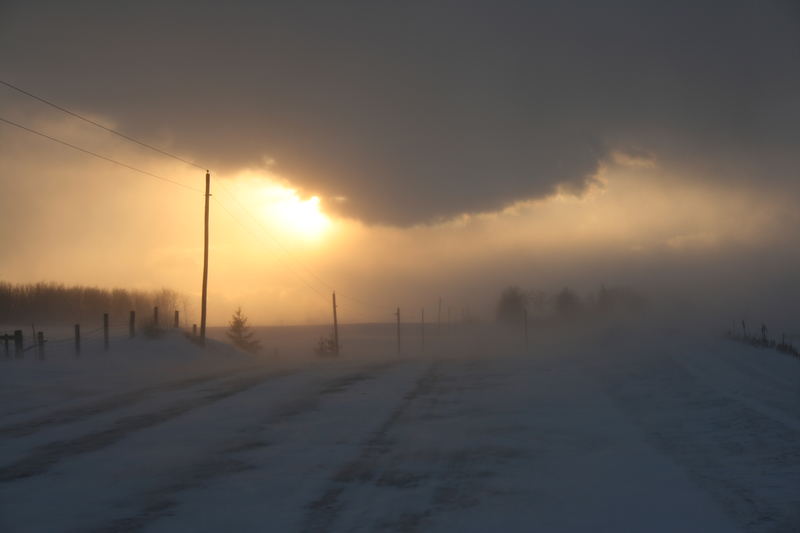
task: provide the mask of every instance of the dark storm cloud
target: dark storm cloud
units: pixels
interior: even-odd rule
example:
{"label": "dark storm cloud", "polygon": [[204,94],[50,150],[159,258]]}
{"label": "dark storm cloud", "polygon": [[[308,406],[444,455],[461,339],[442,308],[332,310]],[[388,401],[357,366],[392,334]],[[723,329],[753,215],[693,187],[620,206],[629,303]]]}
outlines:
{"label": "dark storm cloud", "polygon": [[151,139],[168,131],[175,148],[214,168],[230,171],[260,164],[265,156],[276,159],[278,171],[308,192],[348,197],[338,208],[365,221],[406,225],[464,213],[495,210],[516,201],[544,196],[561,187],[578,192],[589,183],[611,149],[646,150],[665,162],[701,170],[710,178],[756,184],[795,178],[800,103],[800,16],[790,2],[458,2],[329,2],[243,3],[159,2],[4,3],[0,25],[2,77],[74,107],[114,117],[125,131]]}

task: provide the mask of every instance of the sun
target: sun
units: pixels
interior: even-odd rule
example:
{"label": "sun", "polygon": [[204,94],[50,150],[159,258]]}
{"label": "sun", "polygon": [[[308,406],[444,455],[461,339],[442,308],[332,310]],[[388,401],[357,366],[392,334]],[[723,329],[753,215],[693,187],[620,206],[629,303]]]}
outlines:
{"label": "sun", "polygon": [[256,215],[261,225],[270,232],[301,243],[316,244],[323,238],[334,223],[323,209],[323,202],[319,196],[304,196],[285,180],[250,172],[244,172],[232,180],[230,194],[252,214]]}
{"label": "sun", "polygon": [[275,205],[274,209],[277,216],[289,229],[306,237],[320,237],[329,225],[329,219],[320,211],[320,201],[317,196],[313,196],[305,200],[300,199],[298,196],[294,195]]}
{"label": "sun", "polygon": [[326,230],[330,225],[330,219],[322,212],[319,197],[313,196],[306,199],[301,198],[297,191],[293,189],[279,186],[269,186],[264,192],[267,200],[262,210],[273,225],[278,227],[284,232],[308,239],[316,239],[322,237]]}

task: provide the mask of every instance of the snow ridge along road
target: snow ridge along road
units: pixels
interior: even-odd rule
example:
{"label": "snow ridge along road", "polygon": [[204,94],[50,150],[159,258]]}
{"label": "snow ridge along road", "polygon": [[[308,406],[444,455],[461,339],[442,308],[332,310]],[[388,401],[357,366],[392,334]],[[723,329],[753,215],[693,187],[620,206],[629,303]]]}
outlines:
{"label": "snow ridge along road", "polygon": [[[183,400],[155,411],[123,417],[117,420],[110,426],[72,439],[52,442],[34,449],[25,457],[7,466],[0,467],[0,484],[18,479],[42,474],[59,461],[74,455],[92,452],[111,445],[132,433],[167,421],[184,414],[191,410],[198,409],[244,391],[261,383],[268,379],[288,375],[287,371],[277,373],[261,370],[252,375],[228,380],[197,397],[187,400]],[[179,388],[169,387],[161,390],[176,390]],[[122,406],[112,402],[118,407]]]}
{"label": "snow ridge along road", "polygon": [[[725,368],[737,365],[733,354],[724,354],[725,359],[710,367],[709,355],[723,355],[706,352],[702,366],[696,362],[697,354],[687,353],[664,354],[660,352],[652,357],[629,361],[623,373],[605,373],[608,392],[616,403],[647,436],[652,444],[687,470],[696,484],[711,493],[738,522],[744,524],[748,532],[763,533],[800,531],[800,404],[797,384],[793,389],[779,386],[771,376],[755,374],[724,375]],[[759,390],[760,399],[755,399],[749,389]],[[764,353],[754,350],[750,358]],[[765,395],[764,384],[769,385],[769,393]],[[794,413],[789,403],[792,398],[794,402]],[[775,408],[763,404],[775,404]]]}
{"label": "snow ridge along road", "polygon": [[128,407],[158,393],[171,392],[176,391],[212,381],[246,370],[237,369],[175,380],[159,384],[147,386],[139,389],[114,395],[82,405],[56,410],[16,423],[0,426],[0,438],[26,436],[34,433],[41,429],[50,429],[55,426],[85,420],[90,417],[110,411]]}
{"label": "snow ridge along road", "polygon": [[97,532],[123,532],[140,531],[147,525],[165,516],[177,505],[176,496],[182,492],[197,488],[206,483],[249,470],[256,467],[237,456],[242,452],[254,451],[270,445],[263,436],[265,428],[285,423],[292,418],[304,415],[319,409],[325,395],[344,393],[364,382],[374,380],[396,365],[396,360],[384,363],[372,364],[353,372],[331,378],[304,388],[301,394],[288,400],[282,400],[274,407],[264,409],[269,413],[263,419],[241,428],[231,436],[223,438],[210,453],[187,465],[169,477],[168,481],[158,488],[148,490],[141,507],[129,516],[115,519],[91,530]]}

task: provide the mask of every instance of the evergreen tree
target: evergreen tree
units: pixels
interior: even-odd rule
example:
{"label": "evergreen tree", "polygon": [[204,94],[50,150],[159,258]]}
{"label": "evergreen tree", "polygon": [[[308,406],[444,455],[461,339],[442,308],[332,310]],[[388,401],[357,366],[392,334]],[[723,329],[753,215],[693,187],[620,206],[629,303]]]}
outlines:
{"label": "evergreen tree", "polygon": [[252,353],[256,353],[261,349],[261,345],[259,341],[252,338],[254,334],[247,325],[247,318],[239,307],[233,315],[229,325],[229,329],[227,333],[228,338],[238,347],[243,350]]}

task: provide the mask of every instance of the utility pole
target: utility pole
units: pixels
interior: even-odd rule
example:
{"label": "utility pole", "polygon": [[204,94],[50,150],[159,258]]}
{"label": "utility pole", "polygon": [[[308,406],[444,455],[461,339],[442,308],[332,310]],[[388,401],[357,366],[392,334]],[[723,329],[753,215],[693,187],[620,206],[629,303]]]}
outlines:
{"label": "utility pole", "polygon": [[337,308],[335,290],[332,295],[333,318],[334,332],[334,346],[335,354],[338,355],[339,353],[339,340],[338,329]]}
{"label": "utility pole", "polygon": [[104,350],[107,351],[109,350],[109,314],[104,312],[103,319],[104,343]]}
{"label": "utility pole", "polygon": [[397,349],[398,355],[400,354],[401,350],[401,345],[400,324],[400,309],[398,305],[396,312],[397,330]]}
{"label": "utility pole", "polygon": [[528,311],[526,307],[523,311],[524,311],[524,331],[525,343],[526,351],[529,347],[528,323]]}
{"label": "utility pole", "polygon": [[442,300],[440,296],[439,299],[438,304],[437,325],[437,335],[441,333],[441,318],[442,304]]}
{"label": "utility pole", "polygon": [[205,346],[206,329],[207,301],[208,258],[209,250],[209,215],[210,187],[210,174],[207,170],[205,178],[205,201],[204,224],[204,256],[202,286],[201,309],[200,342]]}
{"label": "utility pole", "polygon": [[[75,341],[75,357],[80,357],[81,346],[80,329],[80,325],[75,323],[74,327]],[[8,352],[7,347],[8,342],[6,339],[6,352]]]}

